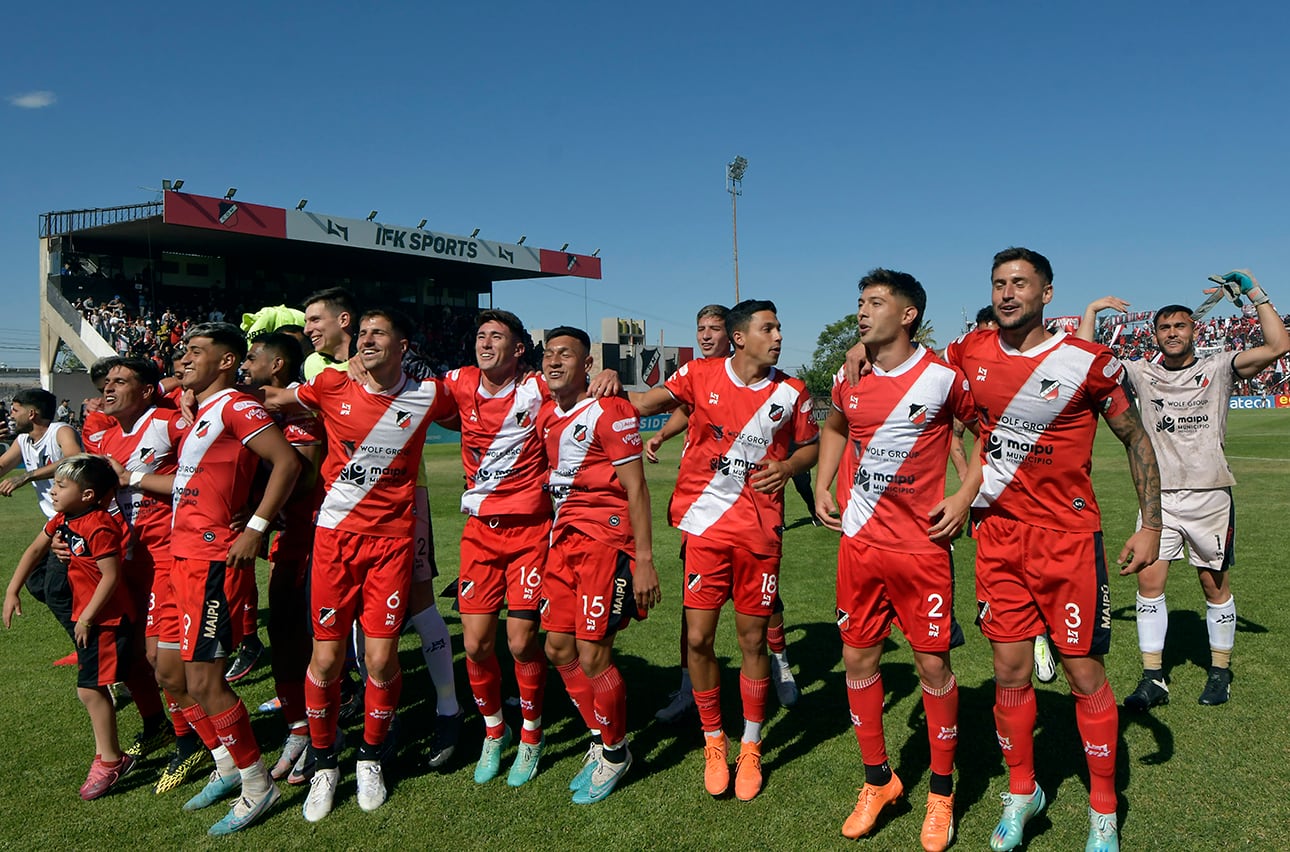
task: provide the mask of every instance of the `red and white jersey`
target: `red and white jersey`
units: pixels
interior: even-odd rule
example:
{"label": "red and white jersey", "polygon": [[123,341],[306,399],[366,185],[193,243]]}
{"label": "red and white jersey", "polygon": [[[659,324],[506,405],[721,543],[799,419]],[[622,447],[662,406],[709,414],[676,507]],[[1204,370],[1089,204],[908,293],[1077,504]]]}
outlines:
{"label": "red and white jersey", "polygon": [[296,399],[305,407],[321,413],[326,431],[327,449],[321,472],[327,489],[318,516],[318,527],[386,537],[412,536],[414,527],[413,504],[415,483],[421,466],[426,434],[431,423],[452,413],[452,404],[438,378],[418,382],[404,374],[402,382],[389,392],[377,393],[340,370],[323,370],[308,382],[295,388]]}
{"label": "red and white jersey", "polygon": [[173,518],[171,551],[174,556],[194,560],[223,560],[238,533],[229,528],[233,515],[247,504],[259,458],[244,445],[265,429],[276,428],[269,414],[255,398],[229,387],[214,394],[199,406],[194,424],[183,430],[181,418],[170,421],[171,435],[178,435],[178,456],[173,489]]}
{"label": "red and white jersey", "polygon": [[619,397],[606,397],[601,399],[585,398],[567,411],[561,410],[553,399],[544,403],[539,413],[538,422],[550,468],[547,488],[556,506],[551,536],[566,524],[585,534],[625,552],[634,549],[634,538],[629,515],[627,494],[615,472],[615,467],[641,457],[642,450],[638,416],[634,407]]}
{"label": "red and white jersey", "polygon": [[786,460],[793,445],[807,445],[818,438],[818,429],[811,417],[811,398],[803,383],[773,368],[768,377],[750,385],[743,383],[732,371],[730,357],[689,361],[666,381],[667,390],[690,409],[689,432],[675,491],[669,507],[670,523],[680,530],[766,555],[780,554],[784,511],[783,491],[763,495],[747,485],[747,479],[771,461]]}
{"label": "red and white jersey", "polygon": [[1060,332],[1024,353],[1004,345],[994,329],[965,334],[947,347],[946,358],[966,375],[977,405],[984,480],[973,508],[990,510],[1030,525],[1069,531],[1098,531],[1101,518],[1090,481],[1091,455],[1099,415],[1118,416],[1130,406],[1121,381],[1125,370],[1109,348]]}
{"label": "red and white jersey", "polygon": [[[104,510],[95,508],[76,516],[69,516],[59,512],[45,524],[44,533],[51,538],[61,532],[72,556],[67,568],[68,580],[72,595],[72,620],[79,620],[84,609],[91,601],[102,578],[97,560],[111,556],[122,559],[122,531],[119,523]],[[108,599],[104,601],[94,618],[96,625],[117,626],[123,617],[133,619],[136,615],[123,577]]]}
{"label": "red and white jersey", "polygon": [[544,378],[537,374],[518,383],[512,382],[495,394],[489,394],[481,382],[482,372],[478,367],[466,366],[449,372],[443,380],[460,414],[462,458],[467,487],[461,501],[461,512],[476,516],[511,515],[546,515],[551,511],[551,502],[541,488],[549,470],[542,443],[536,432],[537,414],[549,395]]}
{"label": "red and white jersey", "polygon": [[855,462],[848,480],[839,479],[843,535],[860,537],[866,544],[883,549],[927,554],[950,549],[948,544],[928,539],[929,512],[944,496],[953,418],[969,424],[976,420],[975,405],[963,373],[944,364],[929,350],[919,345],[906,361],[888,373],[876,366],[855,385],[847,385],[843,369],[835,376],[832,393],[833,406],[848,420],[848,450]]}
{"label": "red and white jersey", "polygon": [[[127,470],[149,474],[172,475],[177,469],[177,431],[186,427],[186,423],[171,425],[180,415],[175,409],[153,407],[141,414],[128,434],[114,417],[103,430],[84,434],[83,441],[86,452],[110,457],[122,463]],[[126,558],[133,558],[135,545],[148,550],[168,548],[172,524],[172,502],[137,487],[122,486],[116,491],[115,502],[130,532],[126,547]]]}

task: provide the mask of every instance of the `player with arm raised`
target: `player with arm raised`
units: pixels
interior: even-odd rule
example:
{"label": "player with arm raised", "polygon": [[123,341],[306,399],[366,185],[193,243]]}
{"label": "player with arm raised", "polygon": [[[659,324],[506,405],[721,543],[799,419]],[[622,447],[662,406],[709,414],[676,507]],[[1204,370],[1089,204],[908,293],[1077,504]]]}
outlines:
{"label": "player with arm raised", "polygon": [[550,471],[546,487],[556,510],[540,603],[548,658],[557,669],[593,738],[583,768],[569,785],[575,804],[592,804],[609,796],[633,761],[627,744],[626,687],[612,656],[615,634],[660,601],[660,587],[652,556],[651,508],[642,465],[638,417],[632,407],[616,395],[593,399],[588,390],[588,372],[592,363],[589,337],[580,329],[563,326],[547,332],[543,357],[543,374],[552,397],[542,405],[537,421]]}
{"label": "player with arm raised", "polygon": [[735,795],[743,801],[754,799],[762,787],[761,744],[770,671],[766,648],[767,628],[778,593],[784,512],[783,485],[816,462],[818,430],[811,418],[811,398],[803,383],[776,370],[783,338],[773,302],[747,299],[730,310],[727,327],[735,350],[731,357],[691,361],[666,381],[666,386],[629,397],[643,415],[686,406],[690,409],[690,438],[669,510],[671,523],[684,533],[688,659],[704,738],[704,786],[713,797],[723,795],[729,786],[728,741],[723,729],[720,704],[720,672],[713,647],[721,609],[727,600],[733,600],[741,657],[740,681],[744,726],[735,779]]}
{"label": "player with arm raised", "polygon": [[1034,777],[1035,692],[1031,683],[1034,637],[1048,629],[1075,698],[1075,714],[1090,774],[1090,851],[1118,850],[1115,779],[1118,712],[1102,659],[1110,643],[1111,605],[1098,508],[1090,478],[1093,441],[1100,415],[1125,445],[1145,525],[1127,541],[1119,556],[1123,574],[1135,572],[1157,559],[1160,531],[1159,474],[1150,442],[1121,384],[1123,369],[1108,348],[1045,330],[1042,311],[1052,298],[1052,266],[1042,254],[1021,247],[998,252],[992,263],[992,302],[1000,328],[968,333],[947,347],[947,359],[968,377],[977,406],[984,482],[973,505],[977,543],[976,580],[979,625],[992,646],[996,684],[995,717],[998,737],[1009,771],[1009,791],[1003,795],[1003,814],[989,841],[993,850],[1010,850],[1021,844],[1025,825],[1047,802]]}
{"label": "player with arm raised", "polygon": [[[786,707],[794,705],[800,696],[787,656],[782,600],[778,593],[767,631],[771,679],[781,704]],[[726,325],[729,308],[713,303],[701,308],[697,316],[696,342],[703,358],[728,358],[732,352]],[[688,665],[687,621],[682,609],[680,642],[681,682],[679,690],[671,696],[670,703],[655,714],[660,721],[673,722],[694,707],[693,691]],[[647,460],[656,464],[658,450],[667,439],[686,431],[690,419],[682,406],[674,410],[662,429],[647,441],[645,447]],[[795,482],[804,474],[809,482],[809,471],[803,471],[795,478]]]}
{"label": "player with arm raised", "polygon": [[[1160,466],[1163,528],[1159,559],[1137,574],[1136,625],[1144,672],[1135,690],[1123,700],[1125,708],[1139,713],[1168,701],[1169,693],[1162,660],[1168,622],[1165,588],[1169,565],[1183,556],[1184,543],[1206,599],[1206,621],[1211,657],[1206,684],[1198,700],[1200,705],[1214,706],[1228,701],[1232,676],[1230,664],[1236,629],[1236,612],[1228,570],[1234,563],[1234,507],[1231,487],[1236,483],[1224,456],[1227,414],[1235,380],[1252,378],[1290,351],[1290,331],[1249,270],[1236,270],[1222,276],[1231,297],[1249,299],[1260,323],[1264,344],[1243,351],[1197,356],[1192,309],[1177,304],[1161,307],[1152,318],[1154,338],[1162,356],[1158,364],[1146,358],[1124,363]],[[1108,308],[1123,311],[1129,304],[1114,296],[1090,303],[1077,334],[1091,341],[1097,312]]]}
{"label": "player with arm raised", "polygon": [[[931,756],[931,778],[921,842],[929,852],[944,850],[954,838],[953,770],[957,739],[958,690],[950,664],[953,624],[953,572],[949,542],[962,526],[982,478],[979,458],[965,471],[963,484],[953,496],[945,497],[946,473],[953,423],[975,424],[976,415],[966,379],[913,339],[925,311],[926,295],[921,283],[906,273],[876,268],[859,281],[858,326],[874,370],[849,386],[840,371],[833,386],[833,409],[821,430],[816,511],[828,527],[843,532],[837,571],[837,622],[842,634],[848,701],[864,765],[865,781],[855,808],[841,830],[851,840],[871,833],[882,809],[903,796],[903,785],[888,763],[882,720],[884,697],[879,661],[893,620],[910,642],[922,687]],[[844,510],[839,521],[830,489],[847,452],[852,454],[837,491]]]}

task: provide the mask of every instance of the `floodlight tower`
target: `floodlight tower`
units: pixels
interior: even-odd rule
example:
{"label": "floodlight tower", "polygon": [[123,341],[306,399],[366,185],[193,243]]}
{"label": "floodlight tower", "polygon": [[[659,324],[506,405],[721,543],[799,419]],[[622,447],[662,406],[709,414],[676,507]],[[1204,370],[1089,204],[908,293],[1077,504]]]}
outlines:
{"label": "floodlight tower", "polygon": [[742,156],[736,156],[734,160],[728,164],[726,176],[727,180],[727,190],[730,194],[732,199],[732,225],[735,295],[735,303],[740,302],[737,231],[737,197],[742,194],[742,180],[749,162]]}

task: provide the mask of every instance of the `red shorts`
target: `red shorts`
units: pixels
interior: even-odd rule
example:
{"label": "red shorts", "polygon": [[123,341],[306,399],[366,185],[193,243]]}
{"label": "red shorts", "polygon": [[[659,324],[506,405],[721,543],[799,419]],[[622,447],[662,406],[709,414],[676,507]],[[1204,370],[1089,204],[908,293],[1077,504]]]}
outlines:
{"label": "red shorts", "polygon": [[767,618],[773,613],[778,596],[780,561],[778,556],[760,555],[736,546],[711,541],[699,535],[690,535],[685,538],[684,572],[685,576],[684,606],[691,609],[719,610],[727,600],[733,600],[736,613]]}
{"label": "red shorts", "polygon": [[1011,642],[1028,640],[1048,630],[1056,651],[1069,656],[1103,655],[1110,650],[1111,610],[1108,579],[1101,532],[1068,532],[1038,527],[996,515],[988,515],[977,525],[976,586],[978,621],[985,636],[992,641]]}
{"label": "red shorts", "polygon": [[413,544],[411,537],[376,536],[324,528],[316,529],[311,577],[311,623],[315,640],[347,641],[354,621],[357,617],[365,635],[378,638],[396,638],[402,630],[411,583]]}
{"label": "red shorts", "polygon": [[569,634],[584,640],[601,640],[626,627],[632,618],[639,617],[636,609],[632,581],[634,556],[566,526],[551,543],[542,584],[542,598],[539,606],[543,628],[549,632]]}
{"label": "red shorts", "polygon": [[153,574],[153,581],[146,608],[145,636],[156,638],[161,642],[177,645],[182,641],[182,634],[172,578],[173,567],[168,557],[164,563],[158,563]]}
{"label": "red shorts", "polygon": [[85,688],[105,687],[121,681],[127,676],[132,660],[131,636],[135,631],[129,621],[123,620],[116,626],[94,625],[90,627],[86,647],[76,647],[78,669],[77,686]]}
{"label": "red shorts", "polygon": [[464,614],[498,614],[505,599],[510,614],[527,613],[535,616],[541,598],[542,572],[547,560],[551,526],[550,517],[514,516],[496,516],[484,518],[473,517],[467,518],[461,541],[461,562],[457,600],[459,611]]}
{"label": "red shorts", "polygon": [[255,599],[256,585],[254,566],[238,569],[229,569],[224,561],[191,559],[175,556],[172,563],[171,578],[180,626],[180,649],[183,660],[208,662],[228,656],[243,638],[243,614],[248,602]]}
{"label": "red shorts", "polygon": [[852,536],[843,536],[839,550],[837,580],[837,621],[844,644],[854,648],[868,648],[880,643],[890,634],[890,625],[894,621],[915,650],[932,654],[950,650],[952,630],[953,574],[949,552],[919,553],[887,550],[873,547]]}

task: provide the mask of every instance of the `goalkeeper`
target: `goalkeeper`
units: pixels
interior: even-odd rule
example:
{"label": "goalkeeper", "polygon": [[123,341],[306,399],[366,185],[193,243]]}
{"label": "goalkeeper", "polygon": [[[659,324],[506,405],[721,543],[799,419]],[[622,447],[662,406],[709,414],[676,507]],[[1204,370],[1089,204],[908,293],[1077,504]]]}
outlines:
{"label": "goalkeeper", "polygon": [[[1195,347],[1195,322],[1191,308],[1175,304],[1160,308],[1152,317],[1154,338],[1162,356],[1158,364],[1146,359],[1125,362],[1126,374],[1152,442],[1160,469],[1163,524],[1159,560],[1137,574],[1136,624],[1144,671],[1136,689],[1123,700],[1126,709],[1137,712],[1169,702],[1169,691],[1162,662],[1168,619],[1164,592],[1169,563],[1182,557],[1185,543],[1207,602],[1206,620],[1211,656],[1206,683],[1198,699],[1201,705],[1221,705],[1230,699],[1231,655],[1235,637],[1236,611],[1228,571],[1234,562],[1234,509],[1231,490],[1235,481],[1223,453],[1229,402],[1235,379],[1253,377],[1290,351],[1290,334],[1263,289],[1247,269],[1212,278],[1221,285],[1205,292],[1226,297],[1260,320],[1264,345],[1238,352],[1223,352],[1198,358]],[[1115,297],[1105,297],[1087,306],[1077,336],[1092,341],[1097,312],[1108,309],[1123,311],[1129,303]]]}

